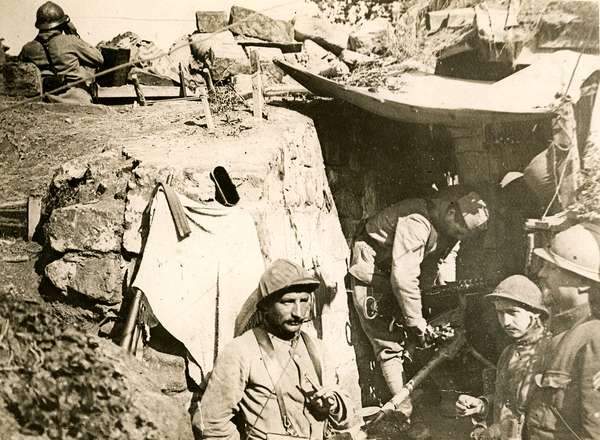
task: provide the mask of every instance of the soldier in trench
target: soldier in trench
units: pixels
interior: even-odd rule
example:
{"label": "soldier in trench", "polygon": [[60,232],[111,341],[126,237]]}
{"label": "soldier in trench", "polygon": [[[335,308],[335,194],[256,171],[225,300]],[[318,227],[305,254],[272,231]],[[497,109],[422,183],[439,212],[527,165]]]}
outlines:
{"label": "soldier in trench", "polygon": [[[494,393],[490,395],[479,397],[461,394],[456,403],[457,416],[471,416],[476,426],[470,438],[483,440],[520,439],[525,438],[523,427],[528,401],[535,386],[534,376],[542,370],[543,355],[548,347],[550,339],[545,324],[550,313],[543,301],[542,292],[535,283],[523,275],[512,275],[501,282],[487,298],[493,303],[501,326],[512,341],[510,345],[506,347],[498,360]],[[491,413],[492,424],[488,427],[485,422]]]}
{"label": "soldier in trench", "polygon": [[[439,284],[455,281],[456,264],[455,260],[461,241],[485,229],[489,218],[486,204],[478,194],[464,187],[454,186],[439,193],[431,199],[406,199],[386,208],[365,222],[354,241],[350,269],[353,301],[363,328],[370,341],[381,368],[384,379],[392,394],[398,394],[404,387],[403,366],[403,351],[406,334],[421,346],[427,346],[432,340],[433,332],[423,316],[421,299],[420,276],[427,263],[435,268],[426,272],[435,272],[435,282]],[[397,416],[408,422],[412,411],[412,403],[408,399],[395,408]],[[373,314],[369,306],[373,299],[378,305],[379,313]]]}
{"label": "soldier in trench", "polygon": [[55,102],[89,104],[92,100],[93,89],[94,85],[93,78],[96,69],[100,67],[104,61],[100,51],[81,39],[73,23],[60,6],[50,1],[40,6],[37,11],[35,25],[39,32],[35,39],[25,44],[19,55],[20,61],[33,63],[40,69],[42,76],[44,93],[55,89],[82,80],[86,81],[75,85],[58,95],[48,95],[48,101]]}
{"label": "soldier in trench", "polygon": [[338,389],[322,383],[322,365],[317,342],[301,330],[302,324],[309,319],[311,294],[319,285],[319,281],[311,276],[301,267],[287,260],[280,259],[274,262],[261,277],[259,288],[262,297],[257,306],[261,324],[236,338],[219,354],[198,410],[194,413],[192,423],[196,435],[204,439],[295,440],[322,440],[329,437],[330,431],[357,427],[358,419],[349,398]]}

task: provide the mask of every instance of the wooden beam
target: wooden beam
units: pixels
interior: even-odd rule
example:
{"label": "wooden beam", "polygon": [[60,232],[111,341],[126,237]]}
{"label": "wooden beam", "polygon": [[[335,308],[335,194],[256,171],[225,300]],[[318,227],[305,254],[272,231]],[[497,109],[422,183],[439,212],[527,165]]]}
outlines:
{"label": "wooden beam", "polygon": [[[126,85],[117,87],[98,87],[98,99],[106,99],[127,98],[136,99],[137,97],[134,86],[131,83]],[[139,85],[146,99],[176,97],[180,97],[180,86],[149,86]]]}
{"label": "wooden beam", "polygon": [[252,50],[252,46],[257,47],[268,47],[279,48],[284,53],[297,53],[302,51],[302,42],[272,42],[259,40],[245,39],[241,40],[236,40],[238,44],[242,46],[245,50],[246,49]]}
{"label": "wooden beam", "polygon": [[254,49],[250,51],[250,60],[252,71],[253,71],[252,78],[253,106],[253,114],[256,119],[262,120],[264,103],[263,88],[261,75],[261,71],[259,55],[257,50]]}

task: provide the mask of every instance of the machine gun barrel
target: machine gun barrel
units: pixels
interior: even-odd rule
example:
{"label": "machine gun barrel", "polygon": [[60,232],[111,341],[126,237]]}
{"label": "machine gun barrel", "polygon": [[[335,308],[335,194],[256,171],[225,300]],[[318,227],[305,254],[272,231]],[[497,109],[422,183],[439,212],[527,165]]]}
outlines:
{"label": "machine gun barrel", "polygon": [[475,278],[471,279],[465,279],[439,286],[434,286],[433,288],[423,291],[423,296],[427,297],[436,296],[456,296],[462,294],[471,294],[487,292],[496,284],[495,280],[480,278]]}
{"label": "machine gun barrel", "polygon": [[465,335],[462,330],[452,342],[438,350],[434,357],[406,383],[403,389],[392,397],[388,402],[383,405],[378,414],[371,423],[374,423],[381,419],[385,414],[392,412],[405,400],[410,396],[414,389],[420,385],[444,360],[454,358],[456,355],[467,343]]}

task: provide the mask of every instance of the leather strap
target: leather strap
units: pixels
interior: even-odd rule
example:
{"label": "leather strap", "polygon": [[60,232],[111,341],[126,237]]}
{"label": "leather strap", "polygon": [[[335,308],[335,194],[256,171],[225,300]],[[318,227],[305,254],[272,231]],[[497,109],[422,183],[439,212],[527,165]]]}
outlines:
{"label": "leather strap", "polygon": [[49,66],[50,69],[55,76],[59,75],[57,70],[55,66],[49,51],[48,44],[48,42],[55,36],[51,37],[48,41],[45,41],[38,36],[40,35],[36,36],[35,40],[41,44],[43,48],[47,58]]}
{"label": "leather strap", "polygon": [[322,376],[322,368],[319,355],[314,342],[311,337],[307,334],[301,331],[301,336],[304,342],[316,372],[319,382],[321,386],[323,385]]}
{"label": "leather strap", "polygon": [[[297,435],[294,431],[289,418],[280,384],[280,379],[284,372],[275,356],[273,344],[266,331],[260,327],[255,327],[253,330],[255,337],[263,354],[263,362],[271,378],[276,396],[283,424],[289,434]],[[303,340],[316,372],[320,385],[322,385],[322,369],[321,364],[316,346],[313,340],[308,334],[301,332],[302,341]]]}
{"label": "leather strap", "polygon": [[274,348],[272,343],[266,331],[260,327],[254,327],[253,332],[263,355],[262,359],[273,384],[274,389],[283,425],[288,434],[295,435],[293,428],[290,421],[284,400],[282,391],[280,387],[280,379],[284,372],[275,357]]}

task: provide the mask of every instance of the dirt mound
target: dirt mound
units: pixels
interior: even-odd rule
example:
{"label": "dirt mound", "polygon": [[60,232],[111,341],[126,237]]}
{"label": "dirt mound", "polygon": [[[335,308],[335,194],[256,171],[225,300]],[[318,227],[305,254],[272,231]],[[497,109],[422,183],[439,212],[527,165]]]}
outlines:
{"label": "dirt mound", "polygon": [[0,430],[0,438],[12,438],[17,432],[52,439],[86,439],[107,438],[118,439],[191,438],[188,418],[182,406],[161,392],[148,376],[148,372],[133,359],[123,355],[119,348],[99,338],[87,335],[75,326],[66,326],[44,306],[27,302],[19,302],[15,297],[8,295],[0,299],[0,420],[6,421]]}

